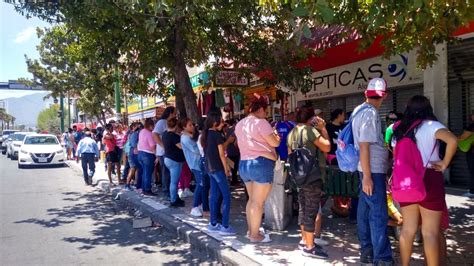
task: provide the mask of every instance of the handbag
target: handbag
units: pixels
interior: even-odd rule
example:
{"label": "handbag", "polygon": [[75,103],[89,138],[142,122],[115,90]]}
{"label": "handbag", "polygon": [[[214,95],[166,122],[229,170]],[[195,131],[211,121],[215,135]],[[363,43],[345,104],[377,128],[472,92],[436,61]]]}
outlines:
{"label": "handbag", "polygon": [[474,134],[472,134],[467,138],[458,142],[458,147],[461,151],[466,153],[467,151],[468,153],[472,146],[472,145],[474,142]]}
{"label": "handbag", "polygon": [[275,161],[274,176],[273,183],[280,185],[284,185],[286,181],[286,176],[285,172],[284,165],[280,158],[279,158]]}

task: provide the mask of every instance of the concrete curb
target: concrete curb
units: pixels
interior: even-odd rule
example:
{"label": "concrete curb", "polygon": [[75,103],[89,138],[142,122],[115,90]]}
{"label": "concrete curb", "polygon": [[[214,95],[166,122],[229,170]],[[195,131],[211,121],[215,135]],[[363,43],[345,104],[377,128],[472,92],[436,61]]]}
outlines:
{"label": "concrete curb", "polygon": [[[141,201],[144,198],[131,191],[125,191],[118,187],[110,189],[107,179],[98,179],[95,177],[96,188],[112,195],[113,199],[122,201],[131,205],[145,215],[150,217],[153,221],[163,225],[166,230],[172,233],[177,237],[191,244],[191,250],[207,255],[210,259],[218,261],[227,265],[244,265],[248,266],[255,265],[262,265],[239,252],[193,227],[185,223],[178,220],[172,215],[177,213],[174,209],[169,209],[157,210]],[[78,170],[79,166],[71,165],[76,162],[67,162],[68,167],[78,174],[82,176],[82,172]]]}

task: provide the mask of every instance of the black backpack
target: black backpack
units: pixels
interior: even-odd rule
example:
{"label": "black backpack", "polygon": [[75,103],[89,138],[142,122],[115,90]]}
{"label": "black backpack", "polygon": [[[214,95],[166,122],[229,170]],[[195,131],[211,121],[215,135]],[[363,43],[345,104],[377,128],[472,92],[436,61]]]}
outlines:
{"label": "black backpack", "polygon": [[303,145],[303,131],[306,129],[302,128],[300,133],[298,141],[298,145],[296,149],[294,149],[292,153],[288,155],[289,171],[289,175],[291,179],[295,182],[298,187],[300,187],[308,183],[310,180],[309,178],[310,174],[316,165],[318,165],[318,160],[316,154],[312,154],[310,150]]}

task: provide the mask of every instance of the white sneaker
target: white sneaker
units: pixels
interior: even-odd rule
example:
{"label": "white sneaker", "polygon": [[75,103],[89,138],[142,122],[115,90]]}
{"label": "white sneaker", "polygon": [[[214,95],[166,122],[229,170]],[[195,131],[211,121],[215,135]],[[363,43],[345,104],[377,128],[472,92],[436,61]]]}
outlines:
{"label": "white sneaker", "polygon": [[316,238],[315,236],[314,241],[314,243],[321,246],[327,246],[329,244],[328,241],[324,240],[322,237],[322,235],[320,238]]}
{"label": "white sneaker", "polygon": [[182,194],[183,194],[183,197],[192,197],[194,195],[187,187]]}
{"label": "white sneaker", "polygon": [[192,208],[192,209],[190,213],[191,216],[198,217],[202,217],[203,215],[200,209],[198,208],[200,207],[196,207]]}
{"label": "white sneaker", "polygon": [[179,188],[178,193],[179,198],[182,198],[180,199],[184,198],[183,191],[184,190],[180,189]]}

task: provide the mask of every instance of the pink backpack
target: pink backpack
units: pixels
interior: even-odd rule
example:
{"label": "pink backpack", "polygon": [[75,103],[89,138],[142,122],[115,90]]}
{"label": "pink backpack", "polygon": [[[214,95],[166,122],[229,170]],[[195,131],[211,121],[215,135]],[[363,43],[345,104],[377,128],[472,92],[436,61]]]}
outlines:
{"label": "pink backpack", "polygon": [[[398,139],[394,150],[394,162],[392,182],[392,194],[394,200],[401,203],[420,202],[426,197],[426,193],[425,186],[423,181],[427,165],[424,165],[420,151],[419,151],[415,141],[415,128],[423,122],[417,119],[407,131],[401,139]],[[394,129],[400,124],[398,123],[394,125]]]}

